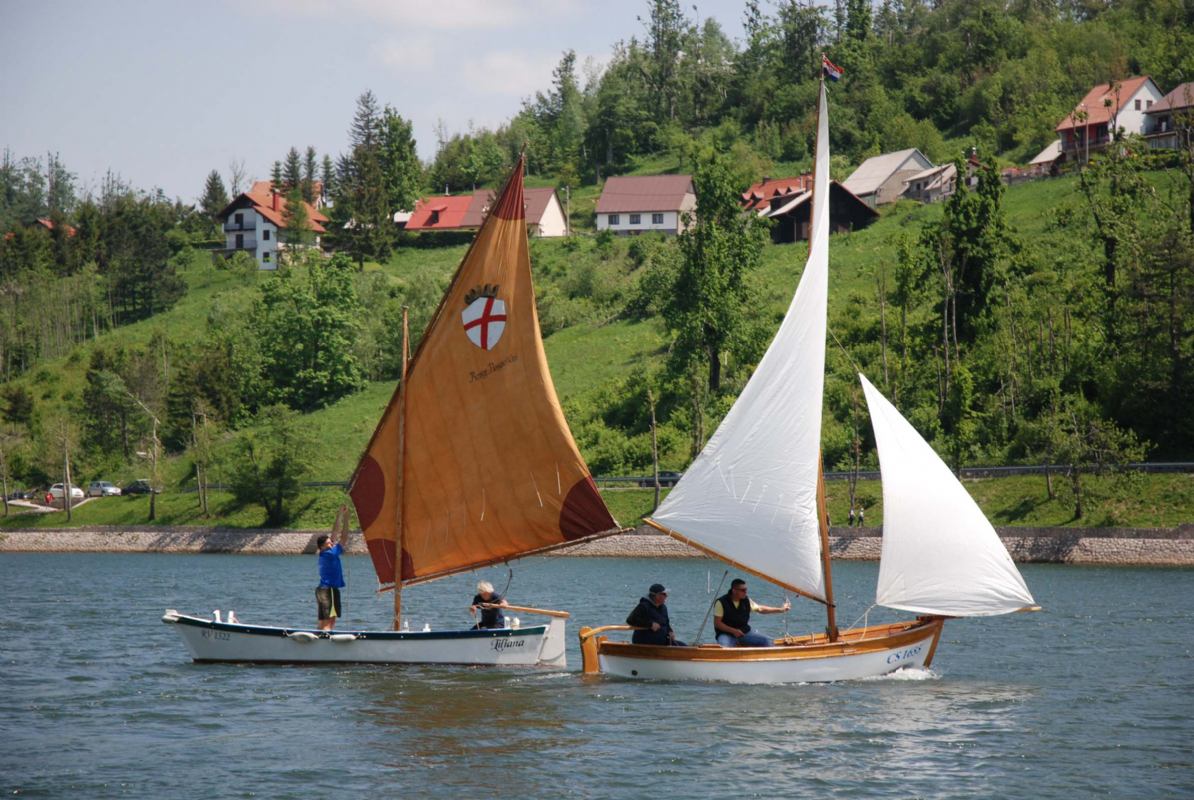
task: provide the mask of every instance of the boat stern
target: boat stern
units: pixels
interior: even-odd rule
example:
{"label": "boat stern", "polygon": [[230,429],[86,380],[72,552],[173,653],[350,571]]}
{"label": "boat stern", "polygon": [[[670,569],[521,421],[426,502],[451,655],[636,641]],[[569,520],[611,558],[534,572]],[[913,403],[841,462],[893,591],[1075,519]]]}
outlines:
{"label": "boat stern", "polygon": [[566,618],[551,618],[540,652],[539,665],[548,667],[563,669],[567,667],[566,648]]}

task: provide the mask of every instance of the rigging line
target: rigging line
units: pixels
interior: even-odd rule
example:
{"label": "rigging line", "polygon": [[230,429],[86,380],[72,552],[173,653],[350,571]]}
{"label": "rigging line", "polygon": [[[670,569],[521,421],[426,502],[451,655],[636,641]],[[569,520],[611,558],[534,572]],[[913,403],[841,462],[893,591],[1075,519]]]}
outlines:
{"label": "rigging line", "polygon": [[838,339],[832,329],[832,328],[827,325],[826,330],[848,361],[853,367],[855,373],[864,373],[862,369]]}
{"label": "rigging line", "polygon": [[854,622],[847,626],[846,630],[854,629],[860,620],[863,620],[863,631],[865,631],[868,625],[867,619],[868,619],[870,611],[878,607],[878,604],[871,604]]}
{"label": "rigging line", "polygon": [[[717,601],[717,597],[720,593],[720,591],[728,574],[728,568],[724,572],[713,601],[710,604],[707,612],[694,640],[694,646],[699,646],[700,642],[700,638],[707,623],[710,615]],[[716,642],[716,631],[714,638]]]}

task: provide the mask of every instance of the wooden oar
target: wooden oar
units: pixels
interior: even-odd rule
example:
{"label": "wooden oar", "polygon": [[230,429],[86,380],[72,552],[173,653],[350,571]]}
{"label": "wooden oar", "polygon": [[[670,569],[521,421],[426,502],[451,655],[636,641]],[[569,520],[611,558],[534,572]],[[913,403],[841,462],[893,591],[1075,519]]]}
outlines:
{"label": "wooden oar", "polygon": [[561,620],[566,620],[572,616],[565,611],[553,611],[552,609],[540,608],[531,608],[530,605],[499,605],[495,603],[478,603],[478,608],[492,608],[503,609],[511,611],[522,611],[523,614],[541,614],[544,616],[549,616],[560,617]]}

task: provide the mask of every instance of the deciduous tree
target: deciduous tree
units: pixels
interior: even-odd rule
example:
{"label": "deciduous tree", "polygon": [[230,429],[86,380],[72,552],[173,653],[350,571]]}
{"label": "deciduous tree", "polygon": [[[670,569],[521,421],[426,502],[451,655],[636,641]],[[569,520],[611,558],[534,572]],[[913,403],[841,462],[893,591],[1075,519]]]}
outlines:
{"label": "deciduous tree", "polygon": [[241,504],[260,504],[266,509],[266,526],[279,526],[289,521],[294,510],[292,504],[301,492],[302,481],[310,472],[314,446],[304,423],[296,412],[282,405],[273,405],[262,409],[253,427],[241,432],[226,455],[227,471],[234,496]]}
{"label": "deciduous tree", "polygon": [[712,152],[699,156],[693,181],[697,200],[696,213],[690,228],[679,236],[681,263],[662,309],[666,325],[673,336],[672,361],[678,372],[683,373],[695,360],[707,363],[707,387],[712,393],[721,389],[723,358],[728,351],[746,360],[758,354],[760,341],[750,322],[751,297],[749,277],[760,263],[765,231],[758,218],[741,214],[738,202],[739,189],[733,178],[733,167],[725,157]]}

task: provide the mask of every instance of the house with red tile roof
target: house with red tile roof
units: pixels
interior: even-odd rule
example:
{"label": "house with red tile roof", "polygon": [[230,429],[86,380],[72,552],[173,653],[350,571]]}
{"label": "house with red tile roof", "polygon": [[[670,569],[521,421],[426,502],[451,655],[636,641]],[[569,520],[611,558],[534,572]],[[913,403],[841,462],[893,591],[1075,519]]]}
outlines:
{"label": "house with red tile roof", "polygon": [[1147,112],[1162,98],[1162,93],[1149,76],[1138,76],[1118,81],[1100,84],[1092,88],[1075,108],[1055,127],[1062,141],[1062,149],[1067,161],[1086,162],[1090,153],[1106,148],[1115,129],[1130,134],[1147,134],[1152,132]]}
{"label": "house with red tile roof", "polygon": [[464,219],[473,201],[473,195],[445,195],[425,198],[417,201],[404,228],[408,231],[462,230]]}
{"label": "house with red tile roof", "polygon": [[[433,196],[419,200],[405,222],[405,231],[462,230],[478,230],[487,215],[496,191],[483,188],[468,195],[455,195]],[[530,235],[542,237],[559,237],[567,234],[567,227],[562,206],[554,189],[548,188],[524,188],[525,213]],[[396,214],[395,221],[401,222]]]}
{"label": "house with red tile roof", "polygon": [[[278,252],[289,245],[279,240],[279,233],[286,229],[288,199],[281,193],[274,190],[271,181],[257,181],[249,191],[239,195],[220,212],[219,216],[226,238],[226,249],[216,252],[226,257],[238,251],[247,252],[257,260],[259,269],[276,269]],[[307,228],[313,235],[312,246],[318,247],[329,218],[309,203],[302,201],[307,217]]]}
{"label": "house with red tile roof", "polygon": [[1186,82],[1177,87],[1146,111],[1151,132],[1145,135],[1151,148],[1175,149],[1179,147],[1179,134],[1185,132],[1188,136],[1194,120],[1194,82]]}
{"label": "house with red tile roof", "polygon": [[685,229],[684,213],[695,211],[696,201],[691,175],[660,175],[656,176],[615,176],[607,179],[596,207],[596,226],[598,231],[609,230],[620,235],[633,235],[651,231],[676,234]]}
{"label": "house with red tile roof", "polygon": [[[314,180],[312,183],[312,195],[314,199],[310,204],[320,211],[331,204],[325,196],[322,180]],[[273,190],[273,185],[272,181],[266,180],[254,181],[249,191],[250,194],[267,195]],[[287,191],[284,186],[281,194],[285,195]]]}
{"label": "house with red tile roof", "polygon": [[[745,210],[774,221],[771,230],[772,241],[778,244],[807,240],[809,235],[814,177],[811,172],[796,177],[775,179],[766,177],[741,194],[741,204]],[[865,227],[877,218],[879,213],[837,181],[831,181],[829,203],[832,232],[839,233]]]}

